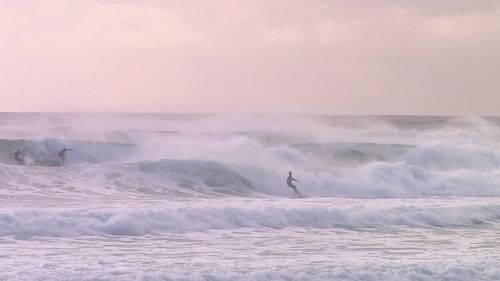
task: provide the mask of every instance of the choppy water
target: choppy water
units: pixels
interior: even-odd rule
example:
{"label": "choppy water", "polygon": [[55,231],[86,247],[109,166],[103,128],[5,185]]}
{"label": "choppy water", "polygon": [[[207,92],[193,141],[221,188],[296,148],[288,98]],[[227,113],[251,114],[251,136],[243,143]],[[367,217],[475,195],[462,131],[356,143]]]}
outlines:
{"label": "choppy water", "polygon": [[[396,117],[260,116],[91,114],[0,114],[0,280],[500,280],[500,129],[496,118]],[[301,181],[297,186],[308,198],[295,198],[285,182],[289,169]],[[30,156],[28,166],[18,166],[9,156],[17,147]],[[74,148],[67,155],[67,165],[61,166],[56,154],[63,146]]]}

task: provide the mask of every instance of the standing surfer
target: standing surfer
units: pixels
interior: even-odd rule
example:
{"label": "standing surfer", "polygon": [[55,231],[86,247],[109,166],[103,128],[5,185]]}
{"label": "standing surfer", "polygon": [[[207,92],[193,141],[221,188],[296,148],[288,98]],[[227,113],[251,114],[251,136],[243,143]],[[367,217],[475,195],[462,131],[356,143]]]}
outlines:
{"label": "standing surfer", "polygon": [[61,159],[63,166],[65,163],[65,155],[66,151],[73,151],[73,149],[69,149],[64,147],[58,154],[58,155]]}
{"label": "standing surfer", "polygon": [[293,183],[293,181],[299,182],[298,180],[292,177],[292,173],[293,172],[289,171],[289,175],[287,179],[287,185],[294,190],[295,194],[299,196],[301,196],[301,195],[298,191],[296,186]]}

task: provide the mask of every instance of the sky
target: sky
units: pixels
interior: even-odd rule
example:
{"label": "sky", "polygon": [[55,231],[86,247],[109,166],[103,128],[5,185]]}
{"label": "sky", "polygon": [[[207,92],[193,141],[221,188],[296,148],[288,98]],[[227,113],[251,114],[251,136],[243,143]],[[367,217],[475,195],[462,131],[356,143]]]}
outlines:
{"label": "sky", "polygon": [[0,0],[0,111],[107,112],[272,113],[361,115],[370,114],[449,115],[500,115],[500,1],[478,0],[364,0],[136,0]]}

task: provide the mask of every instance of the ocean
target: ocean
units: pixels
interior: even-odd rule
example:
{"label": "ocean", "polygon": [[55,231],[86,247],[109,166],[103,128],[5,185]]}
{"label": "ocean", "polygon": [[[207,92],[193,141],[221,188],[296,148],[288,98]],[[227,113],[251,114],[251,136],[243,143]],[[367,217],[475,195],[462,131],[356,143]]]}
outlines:
{"label": "ocean", "polygon": [[[500,280],[500,118],[488,117],[250,115],[181,114],[0,113],[0,280],[207,280],[260,280],[339,280],[346,281],[415,280]],[[297,198],[285,182],[290,170],[298,181],[297,187],[305,198]],[[10,155],[18,148],[27,155],[26,166],[19,166]],[[74,149],[66,152],[66,163],[62,166],[57,154],[64,147]]]}

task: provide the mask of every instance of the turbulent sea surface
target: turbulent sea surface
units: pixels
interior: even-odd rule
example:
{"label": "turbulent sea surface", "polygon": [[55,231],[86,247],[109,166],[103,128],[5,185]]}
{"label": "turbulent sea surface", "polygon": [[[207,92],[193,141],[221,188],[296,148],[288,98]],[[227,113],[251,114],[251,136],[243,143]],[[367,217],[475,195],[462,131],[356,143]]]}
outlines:
{"label": "turbulent sea surface", "polygon": [[[253,115],[121,114],[96,114],[0,113],[0,280],[263,280],[419,280],[500,280],[500,118],[442,117],[371,116],[361,117]],[[301,182],[296,185],[307,198],[296,198],[285,183],[289,170]],[[18,148],[29,156],[27,166],[19,166],[8,156]],[[67,152],[67,165],[61,166],[57,154],[62,147],[75,149]]]}

